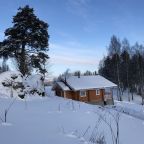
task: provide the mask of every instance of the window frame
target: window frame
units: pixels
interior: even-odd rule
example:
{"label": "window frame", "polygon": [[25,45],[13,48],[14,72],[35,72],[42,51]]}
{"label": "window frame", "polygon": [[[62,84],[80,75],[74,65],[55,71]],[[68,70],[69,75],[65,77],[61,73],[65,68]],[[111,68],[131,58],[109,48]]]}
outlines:
{"label": "window frame", "polygon": [[97,96],[100,95],[100,89],[96,89],[96,94]]}
{"label": "window frame", "polygon": [[[85,90],[80,90],[79,93],[80,97],[86,97],[87,95],[87,91]],[[85,92],[84,93],[84,94],[81,93]]]}

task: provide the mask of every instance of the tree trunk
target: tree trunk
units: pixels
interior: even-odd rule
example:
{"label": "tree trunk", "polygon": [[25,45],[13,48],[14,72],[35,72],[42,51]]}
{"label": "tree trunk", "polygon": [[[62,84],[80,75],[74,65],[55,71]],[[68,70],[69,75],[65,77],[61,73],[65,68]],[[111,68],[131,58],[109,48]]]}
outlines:
{"label": "tree trunk", "polygon": [[142,95],[142,105],[144,105],[144,99]]}
{"label": "tree trunk", "polygon": [[117,100],[120,101],[119,96],[118,86],[117,88]]}
{"label": "tree trunk", "polygon": [[114,106],[114,102],[113,93],[113,88],[111,88],[111,91],[112,103]]}
{"label": "tree trunk", "polygon": [[13,86],[11,84],[11,89],[10,96],[12,99],[13,95]]}
{"label": "tree trunk", "polygon": [[130,101],[130,97],[129,90],[129,86],[128,88],[128,101]]}
{"label": "tree trunk", "polygon": [[134,100],[133,91],[132,92],[132,100]]}
{"label": "tree trunk", "polygon": [[5,110],[4,117],[4,121],[6,124],[7,120],[7,112],[9,111]]}
{"label": "tree trunk", "polygon": [[127,82],[128,92],[128,101],[130,101],[130,97],[129,92],[130,92],[129,87],[129,70],[128,65],[129,67],[128,62],[128,58],[126,56],[126,63],[127,67],[126,65],[126,70],[127,76],[126,74],[127,78]]}
{"label": "tree trunk", "polygon": [[119,69],[118,60],[118,56],[116,56],[116,64],[117,76],[118,85],[118,89],[119,93],[118,91],[119,95],[117,96],[119,96],[119,100],[122,101],[122,99],[120,91],[120,80]]}
{"label": "tree trunk", "polygon": [[22,76],[24,76],[29,73],[28,62],[27,58],[26,54],[27,56],[25,49],[25,43],[22,44],[22,49],[20,55],[18,57],[18,62],[20,72],[24,75]]}

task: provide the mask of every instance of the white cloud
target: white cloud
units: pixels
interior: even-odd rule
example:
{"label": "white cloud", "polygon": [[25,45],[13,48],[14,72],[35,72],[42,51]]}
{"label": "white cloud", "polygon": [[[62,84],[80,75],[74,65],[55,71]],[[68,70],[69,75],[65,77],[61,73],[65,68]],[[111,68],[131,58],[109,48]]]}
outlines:
{"label": "white cloud", "polygon": [[87,4],[88,4],[90,0],[68,0],[69,4],[76,6],[87,6]]}
{"label": "white cloud", "polygon": [[87,18],[88,14],[87,7],[88,9],[88,3],[92,0],[68,0],[66,4],[66,7],[69,12],[76,14],[84,18]]}
{"label": "white cloud", "polygon": [[96,48],[93,48],[87,45],[87,46],[77,41],[67,41],[64,43],[50,43],[49,48],[50,64],[52,65],[51,70],[53,71],[53,75],[57,75],[57,76],[61,73],[62,73],[68,68],[72,71],[80,70],[83,72],[87,70],[89,70],[94,71],[98,69],[99,62],[103,56],[100,52],[100,50]]}
{"label": "white cloud", "polygon": [[51,59],[52,57],[52,62],[58,64],[63,64],[72,65],[70,64],[77,65],[95,65],[95,67],[98,63],[99,62],[95,59],[91,58],[90,57],[86,59],[81,57],[77,57],[76,55],[76,57],[72,57],[58,56],[52,56]]}
{"label": "white cloud", "polygon": [[91,65],[96,66],[97,66],[99,62],[100,59],[99,54],[98,56],[96,52],[94,49],[86,48],[82,47],[84,46],[80,46],[80,43],[76,48],[76,43],[72,42],[67,42],[71,44],[69,46],[64,45],[54,44],[50,43],[50,50],[49,54],[51,58],[51,62],[55,64],[59,64],[76,65],[80,65],[78,66],[82,65],[93,66]]}
{"label": "white cloud", "polygon": [[67,11],[78,16],[83,19],[84,23],[84,25],[82,27],[84,32],[90,33],[96,31],[97,26],[97,22],[99,25],[99,23],[103,23],[103,21],[99,20],[98,21],[96,17],[95,19],[95,15],[94,17],[92,12],[91,14],[91,7],[90,2],[91,4],[92,0],[68,0],[67,5],[66,3],[66,7]]}

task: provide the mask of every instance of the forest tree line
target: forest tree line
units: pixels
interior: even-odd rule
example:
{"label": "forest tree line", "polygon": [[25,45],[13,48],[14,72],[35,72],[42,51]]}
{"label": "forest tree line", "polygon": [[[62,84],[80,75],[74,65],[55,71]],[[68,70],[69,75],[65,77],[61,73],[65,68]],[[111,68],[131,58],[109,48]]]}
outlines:
{"label": "forest tree line", "polygon": [[[129,101],[134,99],[134,95],[132,94],[136,93],[139,94],[142,98],[142,104],[144,104],[144,45],[140,44],[137,41],[134,45],[130,45],[129,41],[127,39],[123,39],[122,41],[117,37],[116,36],[112,36],[108,47],[108,51],[107,56],[104,57],[101,61],[99,65],[99,74],[110,80],[118,85],[118,90],[117,97],[118,95],[118,100],[122,100],[122,95],[125,90],[127,90],[128,94],[128,99]],[[131,96],[130,94],[131,92]]]}

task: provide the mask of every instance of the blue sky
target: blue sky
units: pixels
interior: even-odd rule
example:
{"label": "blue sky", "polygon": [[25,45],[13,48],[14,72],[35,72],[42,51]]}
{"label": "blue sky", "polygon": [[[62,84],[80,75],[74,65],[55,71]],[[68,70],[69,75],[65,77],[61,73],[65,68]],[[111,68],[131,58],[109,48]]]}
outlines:
{"label": "blue sky", "polygon": [[48,29],[50,37],[49,42],[49,56],[51,57],[50,62],[50,71],[54,76],[59,74],[63,72],[69,67],[72,71],[79,70],[83,71],[88,70],[94,71],[98,69],[98,65],[103,56],[106,55],[107,51],[106,49],[109,43],[110,38],[113,34],[117,35],[120,39],[127,38],[132,44],[137,41],[143,44],[144,36],[144,0],[0,0],[0,40],[4,40],[4,30],[12,25],[12,18],[16,13],[19,6],[23,6],[28,4],[35,9],[35,13],[38,17],[46,22],[50,25],[49,29]]}

